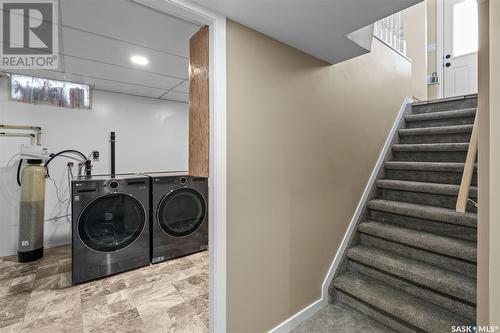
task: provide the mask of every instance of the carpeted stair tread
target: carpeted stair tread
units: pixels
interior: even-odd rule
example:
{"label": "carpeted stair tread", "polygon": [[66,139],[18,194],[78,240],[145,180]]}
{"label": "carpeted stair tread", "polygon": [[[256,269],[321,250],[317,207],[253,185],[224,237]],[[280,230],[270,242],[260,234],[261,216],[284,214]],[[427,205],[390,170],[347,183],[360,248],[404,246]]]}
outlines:
{"label": "carpeted stair tread", "polygon": [[[464,96],[417,103],[406,109],[400,127],[392,140],[391,150],[385,156],[384,169],[379,171],[378,178],[370,189],[370,197],[357,221],[356,232],[350,237],[348,249],[343,252],[342,261],[329,289],[332,300],[341,303],[398,332],[404,333],[451,332],[453,326],[471,326],[476,322],[477,256],[477,215],[475,206],[468,203],[466,213],[457,213],[455,209],[474,123],[477,112],[477,95]],[[474,168],[469,197],[477,202],[477,163]]]}
{"label": "carpeted stair tread", "polygon": [[340,302],[336,302],[332,304],[328,304],[317,312],[310,318],[291,331],[291,333],[309,333],[313,332],[318,333],[358,333],[362,332],[377,333],[397,333],[397,332],[379,323],[373,319],[355,310]]}
{"label": "carpeted stair tread", "polygon": [[473,125],[456,125],[452,126],[445,126],[427,127],[419,128],[399,129],[399,135],[402,136],[428,135],[448,134],[463,133],[468,133],[472,132]]}
{"label": "carpeted stair tread", "polygon": [[443,293],[470,303],[476,304],[476,281],[469,277],[419,261],[410,259],[393,253],[362,245],[356,246],[348,250],[348,257],[352,260],[411,282]]}
{"label": "carpeted stair tread", "polygon": [[468,94],[470,95],[459,96],[455,96],[451,97],[434,99],[421,101],[415,101],[411,104],[416,107],[423,106],[434,106],[447,103],[454,102],[463,102],[469,100],[469,99],[473,101],[476,100],[477,102],[477,94]]}
{"label": "carpeted stair tread", "polygon": [[360,223],[358,228],[359,232],[390,241],[408,246],[425,250],[431,252],[472,262],[477,262],[477,251],[475,242],[458,239],[402,227],[380,222],[370,221]]}
{"label": "carpeted stair tread", "polygon": [[[465,163],[447,162],[427,162],[405,161],[389,161],[385,163],[385,168],[392,169],[402,170],[425,171],[430,171],[453,172],[463,172]],[[475,165],[475,169],[477,169],[477,165]]]}
{"label": "carpeted stair tread", "polygon": [[458,118],[470,117],[474,117],[476,113],[476,108],[468,108],[468,109],[445,111],[434,112],[415,114],[405,115],[405,121],[408,122],[425,121],[441,119]]}
{"label": "carpeted stair tread", "polygon": [[[415,192],[435,194],[453,196],[457,196],[459,192],[460,186],[451,184],[430,183],[399,180],[383,179],[381,180],[377,180],[376,184],[378,188],[382,188],[395,190]],[[477,198],[477,187],[472,186],[470,189],[469,196],[472,198]]]}
{"label": "carpeted stair tread", "polygon": [[425,144],[395,144],[391,147],[393,151],[409,152],[439,152],[462,151],[468,151],[469,143],[427,143]]}
{"label": "carpeted stair tread", "polygon": [[352,272],[348,272],[335,279],[334,286],[339,290],[373,307],[387,316],[395,318],[409,326],[415,328],[419,331],[434,333],[450,332],[452,326],[472,324],[467,319],[428,302],[397,289],[393,288],[386,284],[357,273]]}
{"label": "carpeted stair tread", "polygon": [[397,201],[381,200],[370,200],[368,203],[368,208],[400,215],[420,218],[435,221],[477,228],[477,214],[468,212],[464,213],[459,213],[452,209],[443,208],[409,203]]}

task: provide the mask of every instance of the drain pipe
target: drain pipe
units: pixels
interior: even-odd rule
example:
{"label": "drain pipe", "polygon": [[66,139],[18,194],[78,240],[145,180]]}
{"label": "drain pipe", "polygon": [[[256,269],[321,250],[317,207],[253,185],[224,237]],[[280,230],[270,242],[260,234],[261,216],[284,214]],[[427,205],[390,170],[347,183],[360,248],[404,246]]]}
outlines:
{"label": "drain pipe", "polygon": [[110,169],[111,173],[111,177],[115,177],[115,154],[115,147],[116,137],[115,132],[111,132],[110,135],[110,143],[111,153],[110,151],[111,159]]}

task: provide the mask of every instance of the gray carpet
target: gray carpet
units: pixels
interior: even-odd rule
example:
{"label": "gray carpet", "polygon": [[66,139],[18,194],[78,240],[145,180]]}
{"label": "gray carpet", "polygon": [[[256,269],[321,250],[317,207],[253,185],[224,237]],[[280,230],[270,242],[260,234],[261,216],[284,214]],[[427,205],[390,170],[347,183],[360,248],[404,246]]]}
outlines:
{"label": "gray carpet", "polygon": [[[395,139],[383,171],[373,188],[366,209],[348,248],[344,254],[341,268],[329,289],[332,304],[321,310],[312,317],[293,332],[451,332],[453,325],[474,325],[476,317],[477,208],[469,203],[466,213],[456,213],[455,206],[477,106],[477,97],[469,97],[458,100],[416,104],[408,111]],[[469,197],[477,202],[477,174],[474,173]]]}
{"label": "gray carpet", "polygon": [[357,333],[361,332],[380,333],[392,333],[394,331],[378,323],[372,319],[342,304],[332,304],[320,310],[311,318],[292,331],[294,333],[309,333],[313,332],[322,333]]}

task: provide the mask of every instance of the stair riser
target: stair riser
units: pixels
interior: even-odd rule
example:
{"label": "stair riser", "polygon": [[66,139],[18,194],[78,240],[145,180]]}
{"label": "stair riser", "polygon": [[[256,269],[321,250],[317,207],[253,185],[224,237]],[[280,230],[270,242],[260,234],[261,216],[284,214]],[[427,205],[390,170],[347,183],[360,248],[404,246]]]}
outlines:
{"label": "stair riser", "polygon": [[[403,170],[399,169],[389,169],[385,168],[385,178],[388,179],[401,180],[414,181],[434,183],[449,184],[460,185],[463,172],[452,172],[430,171]],[[472,179],[472,185],[477,187],[477,174],[475,173]]]}
{"label": "stair riser", "polygon": [[[432,194],[430,193],[415,192],[395,190],[382,188],[378,188],[378,198],[395,201],[399,201],[424,205],[447,208],[450,209],[455,209],[457,199],[457,195],[453,196]],[[467,211],[472,212],[477,212],[477,208],[469,203],[467,206]]]}
{"label": "stair riser", "polygon": [[412,114],[417,114],[435,112],[456,110],[473,108],[477,108],[477,98],[468,98],[459,100],[428,104],[420,105],[416,105],[412,106]]}
{"label": "stair riser", "polygon": [[426,162],[456,162],[463,163],[465,162],[467,151],[393,151],[393,161],[403,161]]}
{"label": "stair riser", "polygon": [[422,333],[422,331],[417,329],[413,329],[409,327],[404,325],[400,322],[395,320],[381,312],[375,308],[353,297],[337,289],[337,297],[338,301],[350,307],[375,320],[389,327],[397,332],[406,333]]}
{"label": "stair riser", "polygon": [[455,134],[449,134],[427,135],[408,135],[400,136],[400,143],[405,144],[414,144],[437,143],[459,143],[470,142],[471,133],[457,133]]}
{"label": "stair riser", "polygon": [[406,128],[422,128],[442,126],[461,125],[474,124],[474,117],[458,117],[456,118],[448,118],[428,120],[408,121],[406,123]]}
{"label": "stair riser", "polygon": [[367,215],[369,220],[387,223],[397,226],[444,236],[471,241],[477,241],[477,233],[475,228],[471,228],[445,223],[405,216],[374,210],[369,210]]}
{"label": "stair riser", "polygon": [[476,278],[476,265],[466,261],[432,252],[389,241],[376,237],[365,234],[361,234],[360,239],[361,244],[374,247],[382,250],[391,252],[437,266],[455,272]]}
{"label": "stair riser", "polygon": [[435,290],[419,285],[418,281],[411,281],[402,277],[395,276],[389,272],[376,268],[371,267],[363,263],[352,261],[351,260],[350,265],[351,270],[355,271],[392,286],[393,287],[418,297],[426,301],[442,307],[450,311],[466,317],[470,319],[474,319],[476,311],[476,307],[461,300],[449,295],[441,294],[439,290]]}

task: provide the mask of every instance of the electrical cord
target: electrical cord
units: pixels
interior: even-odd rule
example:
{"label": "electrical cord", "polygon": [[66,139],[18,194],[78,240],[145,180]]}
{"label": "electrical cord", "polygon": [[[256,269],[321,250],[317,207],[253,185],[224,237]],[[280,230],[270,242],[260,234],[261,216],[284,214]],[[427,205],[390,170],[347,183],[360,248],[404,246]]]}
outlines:
{"label": "electrical cord", "polygon": [[63,204],[67,202],[69,200],[69,196],[67,199],[63,200],[61,199],[59,191],[59,187],[57,185],[55,180],[49,177],[49,178],[53,183],[56,190],[56,196],[59,202],[59,203]]}
{"label": "electrical cord", "polygon": [[68,196],[69,194],[68,200],[69,198],[68,203],[66,209],[66,216],[67,222],[71,224],[72,221],[70,217],[71,215],[70,211],[70,207],[72,202],[73,201],[69,199],[72,197],[72,190],[71,181],[73,178],[73,173],[72,168],[69,164],[68,167]]}
{"label": "electrical cord", "polygon": [[60,219],[69,217],[71,215],[65,214],[67,215],[63,215],[51,218],[44,220],[44,222],[48,222],[58,220]]}
{"label": "electrical cord", "polygon": [[5,166],[7,167],[11,165],[10,164],[15,158],[21,154],[22,153],[17,153],[11,157],[8,161]]}
{"label": "electrical cord", "polygon": [[60,204],[64,205],[65,203],[65,214],[50,218],[45,220],[45,222],[56,221],[65,218],[67,223],[71,223],[71,215],[70,211],[71,201],[71,181],[73,177],[73,174],[71,166],[68,163],[67,168],[67,175],[66,173],[68,184],[68,191],[67,198],[63,200],[60,195],[60,190],[55,180],[49,177],[49,178],[54,184],[56,191],[57,200],[58,200]]}

